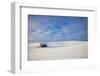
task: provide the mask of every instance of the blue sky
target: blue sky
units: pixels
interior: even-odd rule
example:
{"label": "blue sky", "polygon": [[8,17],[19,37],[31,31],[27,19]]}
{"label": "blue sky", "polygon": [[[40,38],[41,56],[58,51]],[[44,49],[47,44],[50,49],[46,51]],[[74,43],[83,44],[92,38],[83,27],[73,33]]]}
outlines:
{"label": "blue sky", "polygon": [[82,17],[66,16],[51,16],[35,15],[28,15],[28,36],[29,42],[42,42],[57,41],[73,41],[71,40],[76,41],[76,40],[79,41],[87,41],[88,39],[88,18],[86,17]]}

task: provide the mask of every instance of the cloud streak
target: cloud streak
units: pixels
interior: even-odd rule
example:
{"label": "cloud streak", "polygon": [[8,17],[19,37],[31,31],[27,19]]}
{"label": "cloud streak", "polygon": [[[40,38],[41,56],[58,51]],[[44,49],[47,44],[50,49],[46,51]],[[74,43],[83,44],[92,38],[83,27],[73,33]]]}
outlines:
{"label": "cloud streak", "polygon": [[88,39],[88,26],[87,28],[88,24],[88,18],[86,17],[79,17],[63,16],[50,16],[34,15],[29,15],[28,18],[28,33],[29,37],[28,35],[29,42],[42,42],[57,41],[64,41],[75,40],[84,41],[82,40],[87,41]]}

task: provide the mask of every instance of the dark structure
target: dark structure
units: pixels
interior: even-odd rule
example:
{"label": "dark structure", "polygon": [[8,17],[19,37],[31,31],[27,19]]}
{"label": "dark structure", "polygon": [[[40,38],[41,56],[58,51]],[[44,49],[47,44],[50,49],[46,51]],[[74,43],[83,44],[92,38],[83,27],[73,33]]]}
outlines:
{"label": "dark structure", "polygon": [[40,43],[40,47],[47,47],[47,44],[45,43]]}

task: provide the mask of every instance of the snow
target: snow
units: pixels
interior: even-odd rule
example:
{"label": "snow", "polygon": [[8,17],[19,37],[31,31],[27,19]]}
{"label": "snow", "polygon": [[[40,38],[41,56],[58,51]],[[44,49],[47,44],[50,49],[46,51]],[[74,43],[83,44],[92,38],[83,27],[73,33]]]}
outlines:
{"label": "snow", "polygon": [[58,42],[47,42],[48,47],[42,48],[41,46],[40,48],[40,43],[29,43],[29,44],[28,59],[31,60],[45,60],[60,59],[66,59],[81,58],[88,58],[88,45],[87,41],[60,41]]}

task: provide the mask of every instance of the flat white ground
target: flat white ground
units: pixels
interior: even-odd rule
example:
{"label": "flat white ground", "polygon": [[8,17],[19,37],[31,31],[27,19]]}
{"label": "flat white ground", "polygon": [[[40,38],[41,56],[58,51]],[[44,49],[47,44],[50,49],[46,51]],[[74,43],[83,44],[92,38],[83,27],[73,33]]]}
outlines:
{"label": "flat white ground", "polygon": [[81,58],[87,58],[88,56],[88,45],[87,41],[64,41],[66,42],[62,41],[64,42],[50,42],[46,44],[49,46],[44,48],[40,47],[40,43],[31,43],[29,44],[28,59],[31,60],[45,60],[60,59],[66,59]]}

